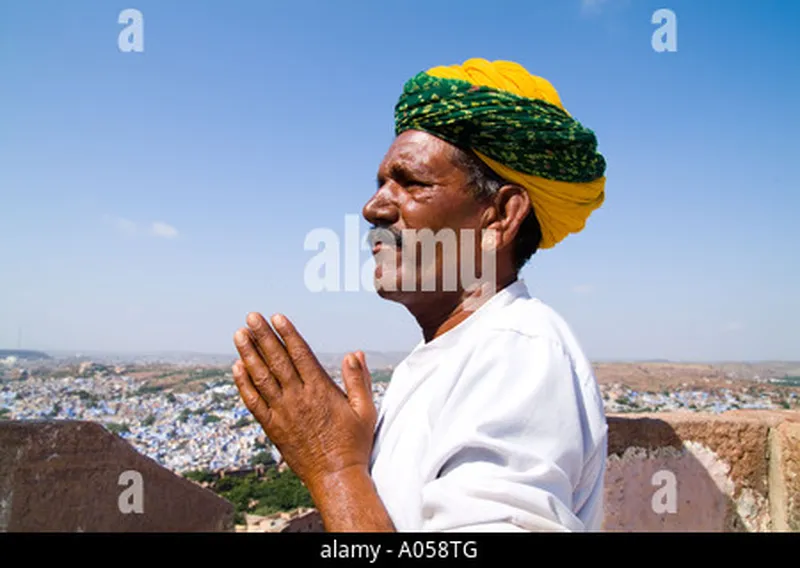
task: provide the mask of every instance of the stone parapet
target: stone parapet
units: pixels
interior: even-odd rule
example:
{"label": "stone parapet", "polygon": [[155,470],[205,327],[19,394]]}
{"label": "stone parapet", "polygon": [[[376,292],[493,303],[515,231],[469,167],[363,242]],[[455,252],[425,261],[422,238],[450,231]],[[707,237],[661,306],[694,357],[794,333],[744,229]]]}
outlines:
{"label": "stone parapet", "polygon": [[0,532],[201,532],[234,531],[233,506],[212,492],[176,475],[135,450],[126,442],[97,423],[65,421],[0,421]]}
{"label": "stone parapet", "polygon": [[[737,532],[800,531],[800,413],[788,411],[735,411],[717,415],[688,412],[608,415],[609,441],[605,491],[604,531]],[[0,422],[0,531],[64,531],[109,532],[234,531],[232,505],[200,486],[174,474],[134,450],[128,443],[92,422]],[[265,532],[318,532],[323,529],[317,512],[311,509],[300,514],[253,520],[242,530]]]}
{"label": "stone parapet", "polygon": [[669,413],[609,415],[609,453],[606,476],[604,530],[613,531],[757,532],[790,530],[792,521],[797,531],[797,518],[798,460],[798,430],[800,413],[776,411],[734,411],[717,415],[683,412]]}

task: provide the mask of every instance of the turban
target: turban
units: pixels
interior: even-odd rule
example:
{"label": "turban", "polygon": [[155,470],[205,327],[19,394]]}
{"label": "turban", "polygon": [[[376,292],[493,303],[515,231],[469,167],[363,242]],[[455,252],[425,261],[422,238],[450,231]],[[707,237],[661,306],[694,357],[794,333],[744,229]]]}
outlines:
{"label": "turban", "polygon": [[556,90],[547,80],[531,75],[519,64],[507,61],[490,62],[484,59],[469,59],[462,65],[435,67],[408,80],[395,109],[395,133],[412,130],[424,131],[459,147],[469,149],[501,178],[526,189],[542,230],[541,249],[551,248],[570,234],[580,232],[591,213],[602,205],[605,195],[605,159],[597,151],[597,141],[593,132],[583,126],[566,111]]}

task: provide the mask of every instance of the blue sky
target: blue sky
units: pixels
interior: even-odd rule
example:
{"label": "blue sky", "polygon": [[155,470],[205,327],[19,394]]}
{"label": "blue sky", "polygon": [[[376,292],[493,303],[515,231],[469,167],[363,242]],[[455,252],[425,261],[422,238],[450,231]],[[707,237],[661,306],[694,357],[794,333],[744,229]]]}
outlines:
{"label": "blue sky", "polygon": [[[564,315],[593,359],[660,358],[691,360],[800,359],[799,185],[796,170],[800,153],[799,2],[792,1],[594,0],[455,2],[445,0],[288,2],[73,1],[8,0],[0,6],[0,345],[15,348],[21,327],[23,348],[50,350],[184,350],[233,353],[232,334],[250,310],[287,313],[317,351],[410,349],[421,338],[414,320],[401,306],[383,301],[369,291],[312,293],[304,285],[304,267],[317,252],[304,250],[304,238],[314,228],[330,228],[343,236],[346,215],[356,215],[374,191],[376,168],[393,138],[393,108],[405,79],[432,66],[459,63],[471,57],[514,60],[554,83],[570,113],[596,132],[608,164],[607,199],[581,233],[538,255],[522,273],[532,292]],[[118,49],[119,12],[135,7],[144,17],[144,52],[124,53]],[[677,52],[656,53],[651,45],[653,11],[669,7],[677,16]]]}

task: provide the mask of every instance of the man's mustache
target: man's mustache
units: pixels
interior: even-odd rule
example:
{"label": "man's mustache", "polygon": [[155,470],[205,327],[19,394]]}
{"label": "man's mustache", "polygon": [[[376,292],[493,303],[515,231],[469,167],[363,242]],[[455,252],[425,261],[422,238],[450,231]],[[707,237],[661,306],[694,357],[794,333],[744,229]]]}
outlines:
{"label": "man's mustache", "polygon": [[373,225],[369,231],[367,237],[369,244],[373,247],[379,243],[387,244],[400,248],[402,245],[402,232],[394,228],[386,226],[379,226]]}

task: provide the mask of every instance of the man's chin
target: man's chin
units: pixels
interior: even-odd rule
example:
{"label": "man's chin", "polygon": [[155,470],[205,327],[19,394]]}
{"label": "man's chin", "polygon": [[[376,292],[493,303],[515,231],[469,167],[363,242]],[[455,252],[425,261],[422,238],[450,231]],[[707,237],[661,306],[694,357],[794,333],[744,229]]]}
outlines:
{"label": "man's chin", "polygon": [[380,297],[387,299],[397,300],[401,298],[420,298],[420,296],[439,295],[443,290],[442,282],[431,274],[430,279],[420,278],[419,274],[423,271],[419,267],[414,271],[406,274],[402,269],[398,270],[395,266],[377,264],[373,276],[373,286]]}
{"label": "man's chin", "polygon": [[376,291],[379,297],[386,300],[394,301],[398,301],[398,292],[384,289],[382,289],[376,286]]}
{"label": "man's chin", "polygon": [[[377,293],[381,298],[393,301],[400,301],[401,298],[409,295],[409,292],[403,289],[403,281],[402,276],[394,271],[394,267],[386,268],[386,274],[380,265],[376,267],[373,280],[373,285]],[[389,271],[395,272],[389,277]]]}
{"label": "man's chin", "polygon": [[422,289],[421,283],[417,282],[411,285],[407,282],[403,285],[402,279],[398,278],[396,282],[387,282],[376,277],[373,283],[375,290],[379,297],[386,300],[400,303],[406,305],[414,304],[431,300],[442,296],[442,292],[439,290]]}
{"label": "man's chin", "polygon": [[382,279],[376,276],[373,281],[373,285],[379,297],[391,300],[396,299],[403,294],[399,283],[395,283],[395,286],[390,286]]}

